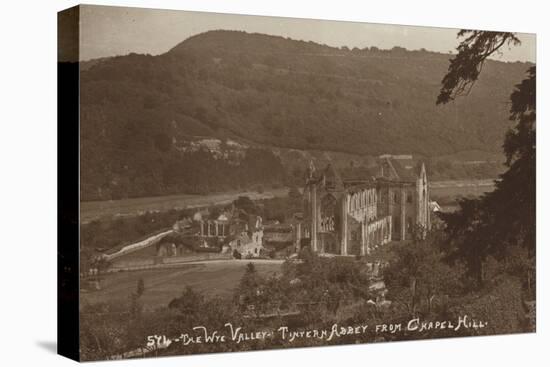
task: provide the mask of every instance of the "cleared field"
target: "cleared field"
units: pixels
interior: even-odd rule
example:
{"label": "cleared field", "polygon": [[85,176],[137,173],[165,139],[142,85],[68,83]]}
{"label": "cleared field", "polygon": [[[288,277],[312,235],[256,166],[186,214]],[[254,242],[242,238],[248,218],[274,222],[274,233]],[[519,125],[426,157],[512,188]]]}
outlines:
{"label": "cleared field", "polygon": [[468,196],[479,196],[483,194],[494,190],[494,180],[455,180],[453,181],[442,181],[430,183],[430,195],[432,198],[445,197],[455,198],[459,196],[467,197]]}
{"label": "cleared field", "polygon": [[462,151],[447,155],[438,156],[436,159],[449,161],[454,162],[469,162],[473,161],[496,162],[504,162],[505,156],[500,152],[489,152],[477,150],[468,150],[466,151]]}
{"label": "cleared field", "polygon": [[81,221],[85,223],[104,216],[112,216],[117,215],[122,216],[137,215],[149,211],[165,211],[173,209],[180,209],[209,206],[214,205],[229,204],[240,196],[247,196],[254,200],[267,199],[282,196],[289,194],[287,188],[267,190],[261,193],[251,191],[243,192],[234,192],[204,195],[177,195],[154,197],[135,198],[116,200],[85,202],[81,202],[80,207]]}
{"label": "cleared field", "polygon": [[[232,292],[239,282],[249,261],[243,260],[216,261],[186,265],[173,269],[134,271],[114,273],[104,275],[101,284],[102,289],[97,291],[81,292],[81,299],[86,303],[104,302],[114,304],[120,304],[127,303],[131,294],[136,290],[138,280],[142,277],[145,287],[145,291],[142,297],[143,306],[148,309],[166,306],[172,299],[180,295],[186,286],[191,286],[195,290],[202,292],[207,295],[231,296]],[[255,260],[254,265],[260,274],[268,275],[279,272],[281,265],[277,263],[262,263]]]}

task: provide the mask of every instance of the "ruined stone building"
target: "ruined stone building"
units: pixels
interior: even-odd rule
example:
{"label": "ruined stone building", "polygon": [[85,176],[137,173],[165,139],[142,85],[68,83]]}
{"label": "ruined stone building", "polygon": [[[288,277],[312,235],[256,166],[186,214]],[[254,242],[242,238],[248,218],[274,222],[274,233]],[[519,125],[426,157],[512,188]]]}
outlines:
{"label": "ruined stone building", "polygon": [[275,223],[264,225],[264,247],[270,252],[272,257],[285,257],[297,252],[299,247],[301,228],[301,222],[293,219],[285,223]]}
{"label": "ruined stone building", "polygon": [[309,245],[315,252],[344,255],[365,255],[377,247],[392,241],[410,240],[415,235],[425,236],[426,232],[430,227],[429,195],[427,178],[424,164],[414,165],[412,160],[402,156],[397,158],[386,155],[380,157],[376,168],[372,175],[365,177],[342,179],[338,171],[329,164],[321,173],[311,164],[303,194],[304,206],[301,245]]}

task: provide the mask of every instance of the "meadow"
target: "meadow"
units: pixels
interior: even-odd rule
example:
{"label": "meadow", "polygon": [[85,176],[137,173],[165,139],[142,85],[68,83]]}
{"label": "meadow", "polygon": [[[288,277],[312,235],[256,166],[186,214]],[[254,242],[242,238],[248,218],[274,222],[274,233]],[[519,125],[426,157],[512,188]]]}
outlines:
{"label": "meadow", "polygon": [[440,204],[446,205],[452,203],[456,203],[456,199],[463,197],[477,197],[494,190],[494,181],[489,179],[484,180],[454,180],[434,182],[430,183],[430,199],[436,201]]}
{"label": "meadow", "polygon": [[[111,273],[102,275],[101,286],[100,290],[81,292],[81,300],[83,304],[94,304],[103,302],[111,304],[123,304],[129,301],[131,295],[136,289],[139,279],[143,279],[145,290],[141,298],[145,308],[150,310],[159,307],[166,307],[171,300],[181,295],[186,286],[191,286],[194,290],[209,296],[217,296],[228,297],[232,295],[245,271],[246,265],[251,261],[247,260],[227,260],[225,261],[214,261],[183,265],[176,268]],[[267,276],[281,271],[281,264],[270,261],[254,261],[254,265],[260,274]]]}

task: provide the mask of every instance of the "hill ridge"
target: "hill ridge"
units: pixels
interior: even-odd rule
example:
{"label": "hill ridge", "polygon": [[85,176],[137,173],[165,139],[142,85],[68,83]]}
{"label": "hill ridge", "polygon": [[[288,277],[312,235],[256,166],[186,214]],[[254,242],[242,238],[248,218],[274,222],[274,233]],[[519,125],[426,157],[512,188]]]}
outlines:
{"label": "hill ridge", "polygon": [[180,147],[194,135],[223,139],[242,138],[261,146],[307,150],[325,150],[364,155],[412,153],[429,157],[452,154],[462,151],[500,152],[504,135],[509,127],[507,102],[514,86],[522,79],[529,64],[489,61],[470,96],[445,106],[434,105],[441,79],[447,70],[449,55],[422,50],[410,51],[397,47],[390,50],[338,48],[276,36],[219,30],[207,32],[188,38],[165,53],[157,56],[134,54],[109,58],[89,65],[81,74],[81,139],[85,173],[95,187],[112,187],[113,176],[120,182],[146,173],[152,176],[150,185],[163,192],[171,166],[182,160]]}

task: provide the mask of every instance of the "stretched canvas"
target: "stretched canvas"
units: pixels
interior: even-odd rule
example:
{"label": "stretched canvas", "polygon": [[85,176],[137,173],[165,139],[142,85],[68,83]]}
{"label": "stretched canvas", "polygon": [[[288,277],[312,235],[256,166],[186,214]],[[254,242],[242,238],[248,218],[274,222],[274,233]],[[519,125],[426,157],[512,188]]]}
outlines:
{"label": "stretched canvas", "polygon": [[536,324],[535,197],[536,68],[534,34],[135,8],[82,5],[59,12],[58,77],[59,142],[58,353],[82,361],[153,357],[533,332]]}

